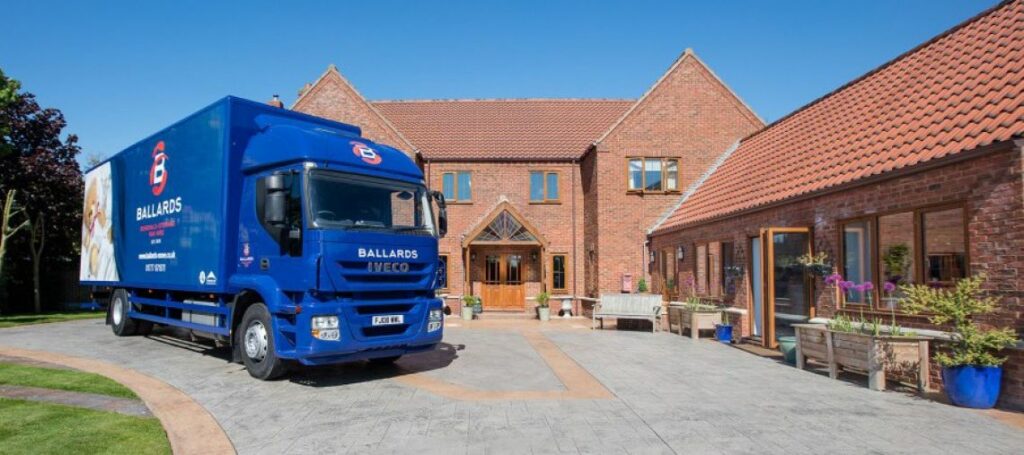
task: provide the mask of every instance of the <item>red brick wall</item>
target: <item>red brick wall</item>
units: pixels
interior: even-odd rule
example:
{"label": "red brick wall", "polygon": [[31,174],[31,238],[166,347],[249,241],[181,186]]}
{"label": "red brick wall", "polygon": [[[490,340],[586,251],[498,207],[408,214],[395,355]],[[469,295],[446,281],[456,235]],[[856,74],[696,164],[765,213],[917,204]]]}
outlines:
{"label": "red brick wall", "polygon": [[371,107],[359,93],[331,67],[323,76],[319,83],[310,88],[311,92],[306,94],[294,105],[293,110],[361,127],[364,137],[399,149],[411,156],[413,152],[409,144],[400,137]]}
{"label": "red brick wall", "polygon": [[703,174],[716,159],[734,142],[760,128],[763,124],[748,110],[695,58],[683,57],[678,66],[668,73],[635,110],[598,145],[592,179],[597,182],[595,195],[588,194],[588,218],[593,217],[599,231],[588,235],[587,242],[596,244],[599,255],[599,267],[593,268],[597,276],[588,279],[588,292],[619,290],[621,274],[633,273],[634,288],[646,270],[647,262],[644,251],[647,230],[668,210],[678,202],[681,194],[627,194],[627,156],[680,157],[680,190],[683,191]]}
{"label": "red brick wall", "polygon": [[[430,188],[438,190],[442,188],[443,172],[468,171],[472,172],[472,203],[452,203],[448,205],[449,230],[447,236],[439,242],[440,253],[449,253],[449,295],[460,296],[465,293],[465,277],[462,244],[464,237],[480,225],[502,200],[506,200],[537,229],[548,243],[546,249],[545,266],[550,274],[550,256],[555,253],[566,255],[568,260],[566,275],[567,287],[565,294],[583,294],[582,271],[584,209],[580,165],[570,162],[450,162],[428,161],[424,165]],[[559,187],[561,202],[557,204],[538,204],[529,202],[529,175],[532,170],[559,171]],[[527,286],[527,297],[533,297],[540,289],[536,286]],[[459,302],[451,299],[448,304],[457,310]],[[573,217],[575,209],[575,229]]]}
{"label": "red brick wall", "polygon": [[[812,227],[815,252],[826,252],[834,261],[837,256],[838,221],[865,215],[899,211],[949,203],[965,203],[967,219],[969,270],[972,274],[984,272],[989,277],[985,287],[992,295],[1002,297],[998,311],[980,322],[1023,330],[1024,264],[1019,252],[1024,251],[1024,236],[1019,232],[1024,219],[1024,198],[1020,149],[1012,148],[953,164],[729,218],[659,235],[651,240],[656,248],[684,245],[688,256],[678,264],[680,280],[693,273],[695,243],[720,240],[735,242],[735,261],[745,269],[734,298],[727,300],[730,305],[749,310],[748,293],[749,237],[758,235],[762,227]],[[1003,407],[1024,407],[1024,371],[1018,362],[1024,362],[1024,355],[1015,350],[1005,372]],[[831,317],[837,311],[833,296],[818,279],[814,296],[817,316]],[[922,316],[899,316],[898,323],[905,327],[932,328]],[[865,317],[888,317],[888,312],[876,313],[867,310]],[[739,331],[746,337],[751,333],[747,323]]]}

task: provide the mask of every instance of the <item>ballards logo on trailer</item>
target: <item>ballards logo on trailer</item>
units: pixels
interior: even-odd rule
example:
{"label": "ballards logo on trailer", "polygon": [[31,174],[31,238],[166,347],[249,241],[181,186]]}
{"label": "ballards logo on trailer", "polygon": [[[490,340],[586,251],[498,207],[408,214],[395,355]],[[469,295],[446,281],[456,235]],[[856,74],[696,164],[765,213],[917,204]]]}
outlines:
{"label": "ballards logo on trailer", "polygon": [[[149,171],[148,180],[153,196],[160,196],[165,189],[168,179],[168,171],[167,166],[168,156],[165,151],[166,147],[164,141],[158,141],[151,154],[153,161]],[[136,220],[141,221],[173,214],[181,212],[183,206],[182,198],[178,196],[155,203],[148,204],[136,208]]]}
{"label": "ballards logo on trailer", "polygon": [[150,169],[149,176],[149,183],[152,188],[152,195],[159,196],[163,191],[167,182],[167,177],[166,162],[168,157],[165,151],[165,142],[159,141],[154,148],[152,152],[153,162]]}
{"label": "ballards logo on trailer", "polygon": [[352,150],[354,154],[365,162],[372,165],[377,165],[381,163],[382,159],[381,155],[376,151],[365,144],[357,141],[350,141],[350,144],[353,146]]}

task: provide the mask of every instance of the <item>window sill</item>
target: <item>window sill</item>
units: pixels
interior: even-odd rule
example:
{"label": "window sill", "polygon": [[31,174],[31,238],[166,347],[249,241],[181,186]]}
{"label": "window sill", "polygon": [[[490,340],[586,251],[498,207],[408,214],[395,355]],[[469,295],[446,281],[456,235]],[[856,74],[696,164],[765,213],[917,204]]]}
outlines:
{"label": "window sill", "polygon": [[554,200],[556,201],[530,201],[529,204],[532,205],[560,205],[563,203],[559,200]]}
{"label": "window sill", "polygon": [[677,195],[683,193],[679,190],[656,191],[636,190],[627,190],[626,194],[635,195]]}
{"label": "window sill", "polygon": [[446,200],[446,205],[471,205],[474,203],[471,201],[460,201]]}

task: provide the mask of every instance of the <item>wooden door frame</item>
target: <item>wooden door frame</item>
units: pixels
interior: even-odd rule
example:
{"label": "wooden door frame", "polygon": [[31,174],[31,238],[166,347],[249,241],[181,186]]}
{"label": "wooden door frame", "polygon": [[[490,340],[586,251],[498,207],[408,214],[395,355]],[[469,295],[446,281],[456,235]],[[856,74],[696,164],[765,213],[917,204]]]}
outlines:
{"label": "wooden door frame", "polygon": [[[763,253],[762,260],[762,268],[765,275],[765,285],[767,291],[764,295],[763,307],[765,312],[762,322],[765,328],[762,332],[762,343],[765,347],[774,348],[778,345],[775,338],[775,300],[774,245],[773,238],[774,234],[797,233],[807,234],[807,250],[810,254],[814,254],[813,243],[813,227],[770,227],[761,229],[761,240]],[[805,274],[804,281],[805,293],[807,297],[808,313],[809,318],[813,318],[815,314],[813,292],[813,288],[808,281]]]}
{"label": "wooden door frame", "polygon": [[759,233],[759,235],[747,237],[747,247],[749,251],[747,261],[750,278],[747,287],[748,293],[749,322],[752,328],[756,325],[759,330],[759,336],[763,346],[765,338],[765,324],[766,320],[762,314],[761,324],[756,324],[757,318],[757,310],[755,307],[755,299],[754,294],[756,277],[754,273],[753,240],[757,239],[759,241],[758,248],[758,253],[760,261],[761,298],[762,302],[761,310],[764,311],[766,306],[766,294],[764,240],[764,228]]}

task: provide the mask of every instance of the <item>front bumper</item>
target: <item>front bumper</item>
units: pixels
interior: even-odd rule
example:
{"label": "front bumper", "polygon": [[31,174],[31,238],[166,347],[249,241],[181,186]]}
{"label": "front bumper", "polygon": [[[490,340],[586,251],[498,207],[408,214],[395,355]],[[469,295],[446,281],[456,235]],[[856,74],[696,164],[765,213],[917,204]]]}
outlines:
{"label": "front bumper", "polygon": [[[295,324],[289,324],[283,317],[278,317],[278,336],[285,343],[276,343],[278,357],[293,359],[304,365],[320,365],[394,356],[431,350],[443,339],[443,327],[428,333],[428,316],[431,309],[442,310],[442,300],[435,298],[415,298],[399,300],[356,300],[352,299],[330,300],[310,300],[301,304],[301,312],[293,316]],[[331,316],[338,316],[340,337],[337,341],[329,341],[313,338],[311,331],[311,319],[315,316]],[[405,317],[402,325],[374,327],[371,323],[374,315],[399,315]]]}

